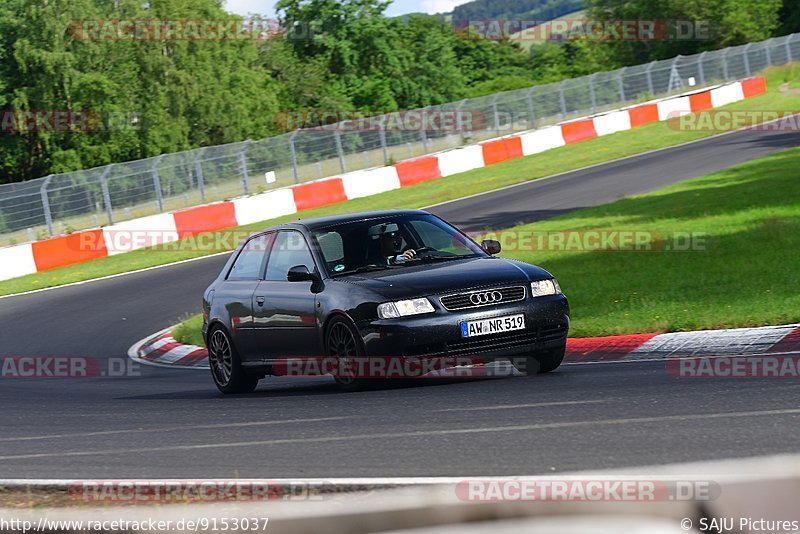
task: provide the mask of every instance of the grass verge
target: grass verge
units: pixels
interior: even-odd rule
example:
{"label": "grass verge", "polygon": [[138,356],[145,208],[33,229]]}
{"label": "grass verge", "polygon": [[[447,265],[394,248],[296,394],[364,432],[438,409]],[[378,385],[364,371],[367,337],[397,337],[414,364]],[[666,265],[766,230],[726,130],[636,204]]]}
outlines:
{"label": "grass verge", "polygon": [[568,250],[510,251],[505,256],[539,264],[556,274],[573,307],[574,337],[646,332],[660,332],[786,324],[800,320],[800,272],[796,251],[800,250],[800,182],[796,177],[800,162],[800,149],[794,149],[645,195],[622,199],[611,204],[582,210],[558,218],[509,230],[523,236],[526,232],[611,231],[630,230],[656,236],[655,251],[592,251]]}
{"label": "grass verge", "polygon": [[182,322],[173,330],[172,334],[175,339],[181,343],[199,346],[204,346],[204,342],[201,331],[203,322],[202,315],[195,315]]}
{"label": "grass verge", "polygon": [[[800,147],[644,195],[629,197],[607,205],[579,210],[563,216],[498,232],[495,236],[511,246],[501,255],[541,265],[556,275],[571,301],[574,337],[756,326],[800,322],[800,269],[797,264],[800,247],[800,180],[796,179],[800,163]],[[593,231],[605,236],[627,231],[655,237],[634,250],[586,250],[597,242],[582,239]],[[203,320],[198,315],[183,323],[174,333],[177,340],[202,346],[199,330]],[[544,238],[542,249],[536,251],[539,236]],[[563,236],[562,241],[554,241],[553,236]]]}
{"label": "grass verge", "polygon": [[[715,132],[705,131],[678,131],[669,127],[664,123],[654,123],[629,131],[621,132],[574,145],[557,148],[546,152],[398,190],[303,212],[299,216],[307,218],[330,214],[362,211],[370,209],[417,208],[551,175],[583,167],[711,136]],[[196,250],[192,247],[182,247],[180,243],[164,247],[153,247],[0,282],[0,296],[83,281],[208,255],[224,249]],[[800,64],[768,69],[765,73],[768,83],[769,93],[727,106],[724,109],[791,111],[800,110],[800,95],[779,92],[778,87],[784,83],[800,80]],[[290,215],[236,228],[230,231],[251,232],[279,223],[296,219],[299,215]]]}

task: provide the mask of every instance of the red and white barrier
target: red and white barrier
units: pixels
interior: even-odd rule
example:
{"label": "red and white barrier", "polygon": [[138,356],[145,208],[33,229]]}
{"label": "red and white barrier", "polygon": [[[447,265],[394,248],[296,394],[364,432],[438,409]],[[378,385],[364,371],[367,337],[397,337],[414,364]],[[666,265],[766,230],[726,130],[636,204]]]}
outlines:
{"label": "red and white barrier", "polygon": [[36,273],[37,269],[31,244],[26,244],[22,245],[17,245],[0,249],[0,275],[0,279],[8,279],[26,275]]}
{"label": "red and white barrier", "polygon": [[141,248],[177,241],[179,236],[173,214],[167,213],[126,221],[107,227],[103,228],[103,239],[109,256],[132,251]]}
{"label": "red and white barrier", "polygon": [[486,165],[484,158],[483,147],[479,145],[474,145],[444,152],[438,155],[438,163],[441,176],[445,177],[476,169],[485,167]]}
{"label": "red and white barrier", "polygon": [[539,153],[544,151],[563,146],[566,144],[562,133],[562,129],[560,125],[556,125],[524,133],[520,135],[522,141],[523,155],[527,156]]}
{"label": "red and white barrier", "polygon": [[401,162],[391,166],[353,172],[251,196],[123,222],[106,228],[84,231],[37,242],[0,249],[0,281],[172,241],[189,236],[262,221],[357,198],[361,198],[445,177],[625,130],[688,113],[702,111],[759,95],[766,91],[766,79],[759,77],[634,106],[498,139]]}
{"label": "red and white barrier", "polygon": [[394,166],[388,166],[374,169],[353,172],[342,176],[342,180],[346,197],[351,200],[357,198],[361,198],[401,188],[401,184],[397,170]]}
{"label": "red and white barrier", "polygon": [[294,201],[294,197],[291,189],[281,189],[249,197],[244,197],[233,200],[235,216],[239,225],[244,225],[266,220],[266,218],[273,218],[296,213],[297,207]]}
{"label": "red and white barrier", "polygon": [[657,104],[659,116],[659,121],[665,121],[671,118],[691,113],[691,108],[690,101],[688,96],[682,96],[662,101]]}
{"label": "red and white barrier", "polygon": [[622,110],[620,111],[614,112],[599,116],[594,119],[595,130],[598,136],[608,135],[614,133],[631,129],[631,116],[628,110]]}

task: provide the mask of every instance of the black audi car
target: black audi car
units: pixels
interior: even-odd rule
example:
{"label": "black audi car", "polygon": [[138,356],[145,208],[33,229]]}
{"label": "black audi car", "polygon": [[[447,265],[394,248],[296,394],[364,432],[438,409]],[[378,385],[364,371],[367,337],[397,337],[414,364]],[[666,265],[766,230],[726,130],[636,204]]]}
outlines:
{"label": "black audi car", "polygon": [[435,215],[419,210],[373,212],[329,217],[284,224],[253,235],[236,249],[215,281],[208,288],[203,297],[204,332],[214,384],[224,393],[252,392],[261,377],[299,370],[306,363],[323,361],[343,389],[359,389],[376,376],[355,372],[353,362],[374,359],[368,369],[386,368],[397,363],[466,360],[478,363],[506,359],[529,375],[555,370],[563,360],[569,324],[569,305],[554,277],[542,268],[519,261],[498,258],[500,243],[486,240],[480,245]]}

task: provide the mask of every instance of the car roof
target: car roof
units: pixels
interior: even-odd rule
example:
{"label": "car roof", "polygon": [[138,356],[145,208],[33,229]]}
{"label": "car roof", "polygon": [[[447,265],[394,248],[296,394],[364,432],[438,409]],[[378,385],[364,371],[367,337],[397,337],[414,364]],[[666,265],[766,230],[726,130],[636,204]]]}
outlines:
{"label": "car roof", "polygon": [[410,215],[430,215],[429,212],[422,210],[384,210],[380,211],[374,211],[344,214],[308,219],[287,223],[268,229],[268,230],[303,227],[311,231],[321,228],[339,225],[353,222]]}

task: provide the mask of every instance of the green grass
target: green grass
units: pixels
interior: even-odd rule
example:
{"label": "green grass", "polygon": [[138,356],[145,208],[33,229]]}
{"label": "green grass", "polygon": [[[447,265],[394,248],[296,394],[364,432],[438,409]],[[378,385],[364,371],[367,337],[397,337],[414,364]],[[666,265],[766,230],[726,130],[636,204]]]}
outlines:
{"label": "green grass", "polygon": [[[346,202],[237,228],[231,231],[251,232],[301,216],[307,218],[328,214],[363,211],[368,209],[407,208],[421,207],[578,168],[710,136],[714,132],[702,131],[679,131],[669,127],[664,123],[653,123],[631,131],[621,132],[574,145],[562,147],[539,154],[514,160],[411,187]],[[92,279],[202,256],[229,249],[204,250],[200,251],[173,246],[144,249],[0,282],[0,296]],[[785,67],[768,69],[767,73],[769,92],[756,98],[729,105],[726,109],[792,111],[800,109],[800,95],[779,93],[777,88],[782,83],[800,79],[800,63]]]}
{"label": "green grass", "polygon": [[[529,249],[506,251],[501,255],[541,265],[556,275],[572,306],[572,337],[787,324],[800,321],[800,182],[797,171],[800,167],[800,147],[641,196],[629,197],[604,206],[579,210],[563,216],[503,231],[510,244],[528,232],[636,231],[664,237],[654,244],[670,244],[670,236],[695,234],[692,250],[643,250],[615,251],[545,250],[533,252]],[[181,325],[174,335],[180,341],[202,344],[199,332],[202,319],[198,316]]]}
{"label": "green grass", "polygon": [[175,339],[181,343],[199,346],[204,346],[204,342],[201,331],[203,322],[202,315],[199,314],[188,319],[182,322],[173,330],[172,334]]}
{"label": "green grass", "polygon": [[695,250],[560,252],[512,251],[507,256],[542,265],[557,276],[572,305],[574,336],[594,336],[644,332],[659,332],[785,324],[800,320],[800,182],[797,171],[800,167],[800,149],[792,149],[727,170],[641,196],[626,198],[608,205],[581,210],[565,216],[512,229],[516,231],[631,230],[650,231],[667,239],[676,233],[701,234]]}

